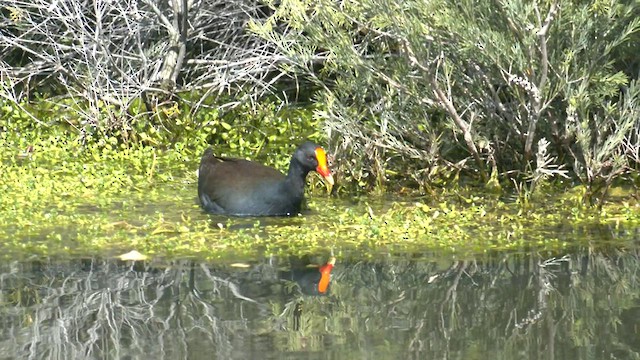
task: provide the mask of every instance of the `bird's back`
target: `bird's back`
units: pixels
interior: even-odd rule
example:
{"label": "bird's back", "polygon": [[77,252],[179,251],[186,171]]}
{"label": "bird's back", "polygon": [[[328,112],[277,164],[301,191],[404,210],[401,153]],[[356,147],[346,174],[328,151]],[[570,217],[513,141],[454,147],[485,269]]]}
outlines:
{"label": "bird's back", "polygon": [[203,155],[199,169],[198,190],[199,197],[203,207],[206,211],[214,213],[238,215],[288,215],[299,211],[302,198],[302,194],[296,194],[286,187],[286,176],[277,170],[255,162],[241,159],[217,157],[213,155],[212,149],[208,149]]}

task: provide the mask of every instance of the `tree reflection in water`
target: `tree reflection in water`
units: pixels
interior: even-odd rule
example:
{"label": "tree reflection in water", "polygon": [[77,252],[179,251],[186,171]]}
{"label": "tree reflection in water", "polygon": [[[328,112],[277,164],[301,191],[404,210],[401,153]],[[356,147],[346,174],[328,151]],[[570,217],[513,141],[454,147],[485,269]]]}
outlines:
{"label": "tree reflection in water", "polygon": [[[402,254],[375,261],[339,258],[331,274],[331,285],[324,294],[310,292],[301,280],[308,271],[319,273],[319,268],[305,268],[308,263],[324,264],[326,255],[301,260],[272,258],[260,259],[247,268],[238,268],[224,264],[177,261],[167,263],[122,261],[93,258],[62,261],[48,260],[0,264],[0,359],[116,359],[125,358],[181,359],[348,358],[489,358],[502,359],[525,358],[589,359],[632,358],[640,356],[640,339],[637,335],[640,316],[639,250],[598,250],[587,248],[564,254],[495,254],[462,261],[446,261],[434,254]],[[310,288],[317,288],[317,275],[312,276]]]}

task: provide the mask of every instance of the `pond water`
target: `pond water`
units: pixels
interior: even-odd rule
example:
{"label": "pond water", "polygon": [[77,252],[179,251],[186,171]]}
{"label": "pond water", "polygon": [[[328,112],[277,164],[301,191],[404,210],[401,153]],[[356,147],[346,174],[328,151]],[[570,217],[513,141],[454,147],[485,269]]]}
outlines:
{"label": "pond water", "polygon": [[[56,259],[11,262],[0,264],[0,359],[416,359],[636,359],[640,357],[640,250],[636,245],[623,248],[582,246],[562,253],[521,252],[488,254],[462,259],[435,253],[394,254],[369,260],[340,256],[333,268],[312,266],[326,264],[331,254],[318,254],[307,257],[263,258],[248,262],[206,262],[190,260],[135,262],[101,258]],[[331,276],[328,288],[319,290],[320,269]],[[628,246],[640,243],[637,232]]]}

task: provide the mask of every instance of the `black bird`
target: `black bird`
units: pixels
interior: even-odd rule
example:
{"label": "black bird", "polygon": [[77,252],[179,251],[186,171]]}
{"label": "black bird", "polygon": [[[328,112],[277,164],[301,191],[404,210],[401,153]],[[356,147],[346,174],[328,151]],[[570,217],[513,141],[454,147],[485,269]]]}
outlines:
{"label": "black bird", "polygon": [[329,186],[333,186],[334,181],[327,164],[326,154],[324,149],[315,143],[308,141],[299,146],[295,151],[291,159],[288,172],[286,176],[277,170],[255,162],[241,159],[217,157],[210,148],[205,151],[201,159],[198,178],[198,196],[204,210],[211,213],[244,216],[280,216],[295,215],[299,213],[304,196],[304,188],[306,181],[306,175],[313,170],[318,172]]}

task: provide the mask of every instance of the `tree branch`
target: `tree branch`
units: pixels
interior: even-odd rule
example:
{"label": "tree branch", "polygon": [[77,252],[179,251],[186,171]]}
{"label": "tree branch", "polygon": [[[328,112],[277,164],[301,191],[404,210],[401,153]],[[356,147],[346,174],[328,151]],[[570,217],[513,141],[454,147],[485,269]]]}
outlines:
{"label": "tree branch", "polygon": [[[547,48],[547,36],[549,28],[558,11],[558,3],[553,3],[550,8],[544,22],[539,23],[540,28],[537,33],[540,51],[540,60],[541,72],[538,84],[534,87],[535,91],[532,92],[533,98],[533,106],[534,112],[530,118],[525,145],[524,153],[526,162],[531,161],[533,153],[532,148],[536,132],[537,123],[541,115],[542,109],[541,105],[542,93],[545,89],[546,83],[548,79],[548,68],[549,64]],[[536,7],[536,11],[538,11],[537,6]]]}
{"label": "tree branch", "polygon": [[[488,182],[488,177],[485,169],[485,165],[481,157],[473,140],[470,124],[465,121],[459,114],[453,103],[450,99],[439,87],[437,81],[437,75],[433,74],[433,71],[419,62],[409,42],[405,40],[403,43],[411,64],[417,67],[427,74],[429,82],[433,88],[433,92],[444,108],[449,113],[457,127],[461,130],[466,145],[468,150],[472,155],[478,167],[483,182]],[[440,64],[440,57],[437,62],[437,68]]]}

